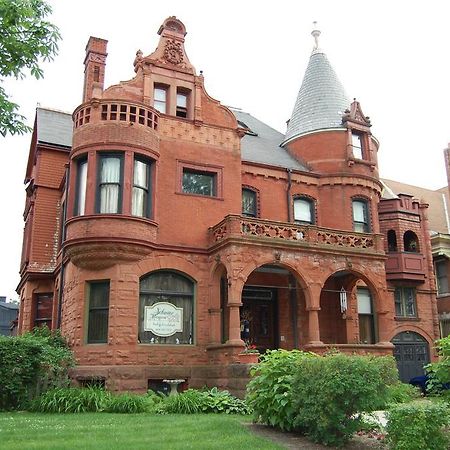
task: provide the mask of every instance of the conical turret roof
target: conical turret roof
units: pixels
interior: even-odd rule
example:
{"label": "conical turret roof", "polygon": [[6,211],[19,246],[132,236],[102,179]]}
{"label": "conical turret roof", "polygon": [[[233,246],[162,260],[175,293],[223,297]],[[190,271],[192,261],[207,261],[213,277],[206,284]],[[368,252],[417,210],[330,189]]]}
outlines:
{"label": "conical turret roof", "polygon": [[343,128],[342,119],[345,110],[349,108],[351,102],[347,96],[343,87],[326,56],[322,50],[315,48],[312,53],[298,95],[282,146],[295,138],[313,131],[324,129]]}

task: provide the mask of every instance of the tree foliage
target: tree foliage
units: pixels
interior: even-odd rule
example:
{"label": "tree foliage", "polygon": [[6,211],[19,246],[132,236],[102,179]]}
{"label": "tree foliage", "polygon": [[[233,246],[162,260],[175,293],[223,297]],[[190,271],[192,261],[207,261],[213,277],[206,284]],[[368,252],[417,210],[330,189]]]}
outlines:
{"label": "tree foliage", "polygon": [[53,59],[57,52],[60,35],[58,28],[44,19],[52,12],[50,6],[42,0],[0,0],[0,27],[1,31],[0,38],[0,134],[4,136],[8,133],[15,134],[23,134],[31,129],[24,124],[25,117],[18,112],[18,105],[9,100],[9,97],[2,85],[3,79],[7,77],[13,77],[17,79],[23,79],[28,72],[37,79],[43,78],[43,71],[39,64],[43,61],[48,61]]}

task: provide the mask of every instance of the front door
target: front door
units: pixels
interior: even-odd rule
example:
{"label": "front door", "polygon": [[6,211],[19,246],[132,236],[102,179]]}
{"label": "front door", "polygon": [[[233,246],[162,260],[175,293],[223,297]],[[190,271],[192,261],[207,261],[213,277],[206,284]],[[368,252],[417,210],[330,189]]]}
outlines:
{"label": "front door", "polygon": [[397,362],[397,366],[399,371],[399,377],[402,382],[409,382],[410,379],[414,377],[424,375],[423,366],[430,362],[428,343],[422,336],[414,332],[407,331],[397,334],[392,341],[395,347],[394,352],[394,356]]}
{"label": "front door", "polygon": [[253,287],[244,287],[242,298],[242,305],[240,313],[241,325],[241,337],[245,342],[255,346],[262,354],[268,349],[274,349],[278,347],[277,328],[277,305],[276,290],[272,289]]}

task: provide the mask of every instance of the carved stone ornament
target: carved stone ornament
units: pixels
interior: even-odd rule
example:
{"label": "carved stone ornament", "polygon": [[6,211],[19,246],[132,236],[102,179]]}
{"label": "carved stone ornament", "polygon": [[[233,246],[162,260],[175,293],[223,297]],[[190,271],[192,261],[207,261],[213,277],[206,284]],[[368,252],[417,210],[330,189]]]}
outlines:
{"label": "carved stone ornament", "polygon": [[90,61],[99,63],[104,64],[106,63],[106,56],[90,52],[89,55],[88,60]]}
{"label": "carved stone ornament", "polygon": [[181,43],[177,42],[173,40],[167,40],[164,51],[164,59],[168,62],[172,64],[177,65],[182,63],[184,58],[183,51],[181,47]]}

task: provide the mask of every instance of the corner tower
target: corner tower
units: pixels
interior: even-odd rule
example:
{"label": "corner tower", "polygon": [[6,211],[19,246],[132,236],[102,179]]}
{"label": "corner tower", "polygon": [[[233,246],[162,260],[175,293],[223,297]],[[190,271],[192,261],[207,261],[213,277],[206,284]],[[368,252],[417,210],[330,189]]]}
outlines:
{"label": "corner tower", "polygon": [[317,45],[320,33],[315,24],[312,34],[315,42],[288,126],[286,134],[281,146],[285,147],[293,156],[309,165],[313,172],[328,173],[349,173],[363,175],[378,178],[377,157],[378,143],[370,131],[370,119],[363,114],[360,104],[355,99],[351,102],[342,84],[338,78],[324,51]]}

